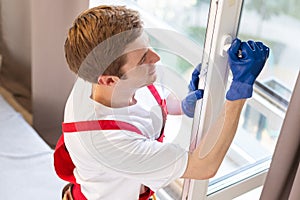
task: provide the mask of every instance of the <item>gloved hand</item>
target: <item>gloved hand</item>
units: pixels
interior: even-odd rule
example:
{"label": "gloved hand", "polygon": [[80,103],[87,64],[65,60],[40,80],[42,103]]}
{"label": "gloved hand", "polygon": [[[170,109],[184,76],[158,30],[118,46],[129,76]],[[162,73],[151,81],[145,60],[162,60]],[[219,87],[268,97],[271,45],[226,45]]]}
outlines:
{"label": "gloved hand", "polygon": [[[253,85],[257,77],[262,70],[269,55],[269,48],[261,42],[247,41],[249,42],[242,42],[238,39],[235,39],[232,44],[228,51],[229,56],[228,60],[233,76],[233,80],[230,87],[226,95],[226,100],[234,100],[248,98],[252,97],[253,89]],[[241,56],[239,55],[239,51],[241,51]]]}
{"label": "gloved hand", "polygon": [[189,93],[186,97],[181,103],[182,110],[187,116],[192,118],[194,115],[196,101],[204,97],[203,96],[204,91],[199,89],[198,90],[199,76],[201,68],[201,64],[200,64],[194,69],[188,88],[189,86]]}

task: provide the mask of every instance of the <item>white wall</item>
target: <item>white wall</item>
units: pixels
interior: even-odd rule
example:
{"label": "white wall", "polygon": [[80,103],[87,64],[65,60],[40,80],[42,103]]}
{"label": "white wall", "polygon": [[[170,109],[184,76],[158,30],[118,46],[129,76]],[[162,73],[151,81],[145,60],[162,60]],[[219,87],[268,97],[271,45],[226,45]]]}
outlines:
{"label": "white wall", "polygon": [[14,80],[32,92],[33,123],[34,127],[47,143],[53,146],[61,133],[61,124],[63,116],[64,105],[69,92],[74,81],[74,76],[69,70],[65,61],[63,48],[68,29],[77,15],[84,10],[88,8],[89,0],[4,0],[0,0],[0,52],[3,56],[3,70],[8,74],[14,78]]}
{"label": "white wall", "polygon": [[74,82],[74,76],[68,68],[65,60],[63,47],[66,38],[67,32],[73,21],[79,13],[88,8],[89,3],[88,0],[31,0],[31,26],[32,64],[32,80],[33,114],[33,123],[35,128],[46,141],[51,145],[55,144],[61,132],[61,123],[63,119],[63,112],[66,99]]}
{"label": "white wall", "polygon": [[0,8],[1,6],[0,15],[0,52],[3,56],[3,66],[8,74],[9,73],[16,80],[24,86],[29,89],[31,85],[31,77],[30,73],[31,67],[31,39],[30,35],[31,31],[30,16],[30,0],[0,0]]}

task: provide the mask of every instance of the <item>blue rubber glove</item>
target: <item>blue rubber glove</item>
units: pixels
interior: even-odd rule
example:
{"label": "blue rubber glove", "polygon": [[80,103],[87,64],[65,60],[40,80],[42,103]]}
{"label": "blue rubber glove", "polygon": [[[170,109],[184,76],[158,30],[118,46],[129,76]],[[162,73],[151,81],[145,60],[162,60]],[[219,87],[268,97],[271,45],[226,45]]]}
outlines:
{"label": "blue rubber glove", "polygon": [[[249,42],[242,42],[239,39],[235,39],[232,44],[228,51],[229,56],[228,60],[233,76],[233,80],[229,89],[226,95],[226,100],[234,100],[248,98],[252,97],[253,89],[253,85],[257,77],[262,70],[269,55],[269,48],[261,42],[247,41]],[[241,52],[241,56],[239,55],[239,51]]]}
{"label": "blue rubber glove", "polygon": [[188,87],[189,89],[189,93],[182,102],[181,104],[182,110],[187,116],[192,118],[194,115],[195,107],[197,100],[198,100],[204,97],[203,96],[204,91],[199,89],[198,88],[199,80],[199,76],[201,68],[201,64],[199,64],[194,70]]}

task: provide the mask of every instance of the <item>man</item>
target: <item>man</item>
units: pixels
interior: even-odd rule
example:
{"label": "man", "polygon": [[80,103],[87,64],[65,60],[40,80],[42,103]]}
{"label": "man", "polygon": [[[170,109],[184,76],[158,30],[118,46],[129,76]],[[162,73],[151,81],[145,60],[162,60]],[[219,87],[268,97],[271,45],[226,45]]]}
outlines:
{"label": "man", "polygon": [[[226,97],[224,112],[221,116],[222,125],[218,131],[219,137],[212,149],[203,156],[200,156],[203,143],[193,152],[187,152],[176,144],[162,143],[166,118],[167,114],[181,114],[182,111],[189,116],[193,116],[196,100],[202,98],[203,91],[197,89],[199,70],[195,70],[189,86],[190,94],[180,103],[170,94],[164,94],[160,88],[153,85],[156,79],[156,63],[161,59],[149,46],[147,37],[143,31],[141,21],[138,12],[119,6],[100,6],[88,10],[81,14],[75,21],[69,32],[65,45],[66,58],[71,70],[79,75],[66,104],[63,128],[64,135],[59,142],[55,154],[55,166],[58,176],[73,183],[64,189],[63,199],[111,200],[126,199],[149,199],[153,192],[166,185],[178,178],[207,179],[215,175],[235,135],[239,117],[246,98],[251,97],[254,82],[264,65],[270,50],[260,42],[242,42],[236,38],[229,50],[229,62],[233,75],[233,81]],[[64,142],[68,152],[64,149]],[[67,159],[66,152],[70,155]],[[60,150],[65,151],[61,155]],[[240,51],[242,56],[237,55]]]}

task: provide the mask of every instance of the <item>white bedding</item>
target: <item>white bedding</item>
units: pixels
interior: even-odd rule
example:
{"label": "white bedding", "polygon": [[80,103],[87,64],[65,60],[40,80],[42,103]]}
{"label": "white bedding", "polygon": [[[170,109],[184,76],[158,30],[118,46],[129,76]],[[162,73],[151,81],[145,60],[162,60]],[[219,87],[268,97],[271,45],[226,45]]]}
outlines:
{"label": "white bedding", "polygon": [[49,200],[56,200],[61,199],[61,190],[66,183],[61,180],[56,176],[53,165],[53,150],[44,142],[30,125],[28,125],[21,115],[12,108],[0,95],[0,200]]}

